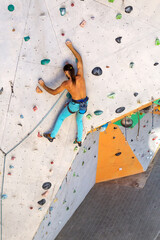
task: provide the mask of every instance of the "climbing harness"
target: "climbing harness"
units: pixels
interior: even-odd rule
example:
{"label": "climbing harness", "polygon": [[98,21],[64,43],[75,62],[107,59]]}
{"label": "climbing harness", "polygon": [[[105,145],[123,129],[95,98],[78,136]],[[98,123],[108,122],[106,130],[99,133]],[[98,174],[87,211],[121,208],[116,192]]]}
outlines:
{"label": "climbing harness", "polygon": [[[78,100],[76,100],[72,99],[72,102],[80,104],[79,105],[79,110],[78,110],[80,114],[83,114],[87,112],[87,102],[89,98],[87,96],[86,98]],[[76,112],[72,112],[69,107],[69,103],[67,106],[68,110],[71,114],[75,113]]]}

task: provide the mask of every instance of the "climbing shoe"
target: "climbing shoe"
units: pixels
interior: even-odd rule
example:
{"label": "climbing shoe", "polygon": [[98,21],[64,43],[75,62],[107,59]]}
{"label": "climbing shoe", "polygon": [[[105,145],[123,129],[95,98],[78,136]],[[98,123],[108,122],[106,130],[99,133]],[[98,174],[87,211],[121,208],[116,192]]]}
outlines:
{"label": "climbing shoe", "polygon": [[44,133],[43,136],[49,140],[50,142],[54,142],[52,141],[56,138],[52,138],[50,134]]}
{"label": "climbing shoe", "polygon": [[82,146],[82,142],[78,141],[77,140],[76,138],[74,142],[72,143],[77,144],[78,144],[79,148],[80,147]]}

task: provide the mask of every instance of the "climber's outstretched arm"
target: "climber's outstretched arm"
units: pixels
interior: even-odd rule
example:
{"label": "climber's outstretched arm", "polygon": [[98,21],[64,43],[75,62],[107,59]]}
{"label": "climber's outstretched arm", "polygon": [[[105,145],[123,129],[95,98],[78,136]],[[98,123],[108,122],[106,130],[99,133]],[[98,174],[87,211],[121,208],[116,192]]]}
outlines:
{"label": "climber's outstretched arm", "polygon": [[38,82],[41,86],[42,87],[49,93],[53,95],[56,95],[65,90],[66,88],[67,81],[64,81],[59,87],[55,89],[50,89],[52,88],[47,87],[42,79],[39,79]]}
{"label": "climber's outstretched arm", "polygon": [[76,58],[78,62],[77,63],[77,67],[78,71],[77,75],[79,75],[83,76],[83,62],[81,56],[74,48],[71,41],[67,40],[66,43],[67,47],[70,49]]}

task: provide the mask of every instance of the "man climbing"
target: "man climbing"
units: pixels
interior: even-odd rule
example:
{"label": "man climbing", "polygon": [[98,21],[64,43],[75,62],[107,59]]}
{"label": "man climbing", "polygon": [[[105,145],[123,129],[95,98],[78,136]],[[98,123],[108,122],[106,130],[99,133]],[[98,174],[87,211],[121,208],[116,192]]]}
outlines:
{"label": "man climbing", "polygon": [[75,71],[72,65],[70,64],[66,64],[63,69],[64,72],[68,80],[63,82],[59,87],[54,90],[46,86],[43,80],[39,78],[39,84],[49,93],[53,95],[57,95],[58,94],[66,89],[71,94],[72,98],[72,99],[63,110],[60,115],[59,115],[54,127],[53,131],[49,134],[50,133],[44,133],[43,136],[45,137],[51,142],[54,140],[65,118],[66,118],[74,113],[76,113],[76,119],[78,131],[77,136],[74,143],[78,143],[79,146],[81,146],[82,140],[83,128],[83,124],[82,119],[84,114],[87,110],[88,98],[86,95],[86,89],[85,80],[83,74],[83,64],[82,59],[80,55],[74,48],[71,42],[72,41],[65,41],[67,46],[72,52],[76,58],[77,60],[77,73],[75,76]]}

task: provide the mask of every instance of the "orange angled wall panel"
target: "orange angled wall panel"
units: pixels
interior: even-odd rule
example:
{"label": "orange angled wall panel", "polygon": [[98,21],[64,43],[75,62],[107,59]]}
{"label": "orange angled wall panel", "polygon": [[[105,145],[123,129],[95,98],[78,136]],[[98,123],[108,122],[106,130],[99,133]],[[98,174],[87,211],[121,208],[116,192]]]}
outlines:
{"label": "orange angled wall panel", "polygon": [[[105,131],[100,133],[99,140],[98,159],[97,168],[96,179],[96,183],[106,181],[113,179],[119,178],[135,174],[140,173],[144,171],[142,166],[136,157],[134,153],[129,145],[125,140],[125,138],[121,131],[119,127],[114,124],[109,124],[106,130]],[[114,155],[117,154],[118,156]]]}

